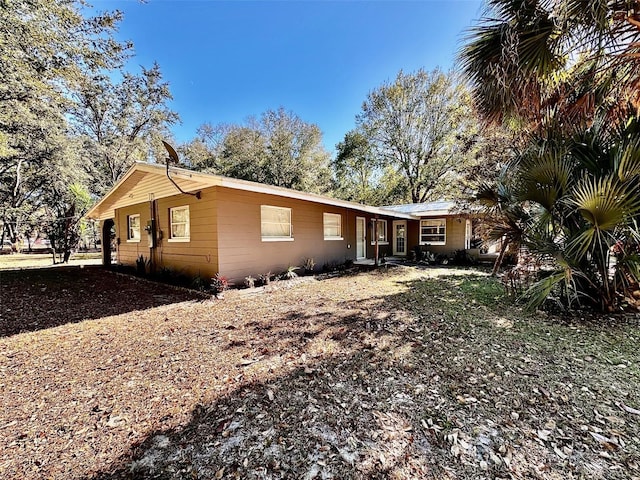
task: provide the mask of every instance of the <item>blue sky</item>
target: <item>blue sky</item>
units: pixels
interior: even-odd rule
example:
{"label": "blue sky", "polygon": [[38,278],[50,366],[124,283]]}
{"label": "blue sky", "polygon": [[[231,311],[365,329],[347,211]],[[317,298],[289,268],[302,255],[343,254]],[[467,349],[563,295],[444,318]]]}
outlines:
{"label": "blue sky", "polygon": [[158,62],[174,96],[172,108],[179,113],[183,123],[172,128],[177,143],[186,142],[195,136],[197,127],[203,123],[238,123],[253,115],[281,106],[322,129],[325,147],[333,154],[335,145],[355,124],[355,118],[367,94],[385,81],[394,79],[400,69],[407,72],[438,67],[446,70],[452,68],[465,30],[481,15],[481,0],[365,1],[247,1],[189,0],[148,0],[146,4],[135,0],[93,0],[97,11],[119,9],[125,14],[118,33],[118,39],[134,41],[136,55],[128,66],[132,70]]}

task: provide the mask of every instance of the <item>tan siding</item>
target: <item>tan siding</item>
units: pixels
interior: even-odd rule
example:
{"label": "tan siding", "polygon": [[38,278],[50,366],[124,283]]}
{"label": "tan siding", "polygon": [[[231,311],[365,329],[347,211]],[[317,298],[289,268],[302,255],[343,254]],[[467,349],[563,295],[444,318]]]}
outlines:
{"label": "tan siding", "polygon": [[453,251],[465,248],[465,218],[459,217],[451,217],[447,219],[447,246]]}
{"label": "tan siding", "polygon": [[[150,218],[150,208],[148,202],[135,205],[118,210],[115,220],[117,244],[117,260],[119,264],[134,266],[136,265],[136,261],[141,255],[148,260],[150,254],[148,243],[148,237],[144,229],[147,222]],[[131,242],[127,241],[128,226],[127,221],[127,216],[136,214],[140,214],[141,236],[140,242]]]}
{"label": "tan siding", "polygon": [[409,258],[411,257],[412,253],[411,253],[419,243],[420,223],[419,221],[411,220],[407,220],[407,248],[408,246],[407,254]]}
{"label": "tan siding", "polygon": [[[157,228],[160,237],[158,241],[154,259],[156,271],[161,268],[169,268],[177,274],[183,274],[193,276],[200,275],[206,278],[212,276],[218,271],[217,260],[217,230],[215,198],[216,194],[214,187],[203,191],[200,200],[193,196],[180,194],[156,200]],[[146,232],[141,232],[141,242],[137,244],[126,242],[127,226],[127,215],[140,212],[142,230],[150,218],[150,205],[148,201],[131,207],[120,208],[116,212],[116,226],[120,243],[118,250],[118,263],[135,267],[136,260],[141,254],[149,259],[150,253]],[[190,223],[190,242],[169,242],[170,229],[169,218],[169,208],[189,205]]]}
{"label": "tan siding", "polygon": [[[157,229],[160,235],[154,258],[156,268],[168,268],[178,274],[197,275],[207,278],[219,272],[238,285],[248,275],[256,276],[268,272],[279,273],[284,271],[290,266],[301,266],[306,258],[313,258],[319,271],[324,264],[337,264],[349,259],[354,260],[356,255],[355,234],[356,217],[365,217],[367,224],[367,257],[373,258],[376,246],[371,244],[371,215],[354,209],[325,205],[313,202],[223,187],[211,187],[203,190],[201,200],[189,195],[180,194],[156,200]],[[135,266],[135,261],[141,254],[148,258],[149,254],[146,233],[142,233],[142,241],[136,245],[126,244],[126,214],[140,213],[142,228],[150,218],[149,201],[117,210],[115,219],[121,241],[118,258],[120,263]],[[263,241],[261,237],[261,204],[292,208],[293,241]],[[190,238],[188,242],[170,242],[169,208],[189,205],[190,223]],[[324,240],[323,213],[333,213],[342,215],[342,240]],[[388,245],[380,245],[380,255],[392,255],[392,217],[383,217],[387,222]],[[408,242],[409,249],[415,243],[409,237]],[[408,222],[413,224],[412,231],[417,231],[416,222]],[[462,241],[464,245],[464,222],[462,228]]]}
{"label": "tan siding", "polygon": [[[160,267],[168,268],[176,273],[207,278],[211,277],[218,271],[217,254],[217,217],[216,192],[214,188],[209,188],[202,191],[200,200],[193,196],[180,194],[157,200],[158,227],[162,233],[162,238],[158,246],[158,263]],[[170,242],[170,227],[169,208],[189,206],[190,230],[190,238],[188,242]]]}
{"label": "tan siding", "polygon": [[[104,204],[100,209],[106,211],[110,209],[121,209],[132,203],[138,204],[149,201],[149,195],[152,194],[156,199],[171,196],[179,193],[177,189],[166,176],[148,173],[148,172],[139,171],[133,173],[125,182],[118,187],[117,194],[112,196],[112,200]],[[201,187],[201,183],[196,181],[174,176],[174,179],[184,191],[196,191]]]}
{"label": "tan siding", "polygon": [[[422,248],[437,254],[448,254],[460,249],[464,249],[465,245],[465,217],[446,217],[446,245],[424,245]],[[419,243],[420,228],[418,223],[417,231],[415,234]]]}
{"label": "tan siding", "polygon": [[[348,209],[281,197],[219,187],[218,192],[219,263],[221,273],[238,283],[249,274],[254,276],[268,272],[279,273],[286,270],[290,266],[301,266],[306,258],[313,258],[318,269],[325,263],[340,263],[355,256],[355,238],[354,227],[349,228],[350,218],[355,223],[355,215],[350,215]],[[280,206],[292,209],[293,241],[262,242],[260,205]],[[342,214],[343,240],[324,240],[323,225],[323,216],[324,212]]]}

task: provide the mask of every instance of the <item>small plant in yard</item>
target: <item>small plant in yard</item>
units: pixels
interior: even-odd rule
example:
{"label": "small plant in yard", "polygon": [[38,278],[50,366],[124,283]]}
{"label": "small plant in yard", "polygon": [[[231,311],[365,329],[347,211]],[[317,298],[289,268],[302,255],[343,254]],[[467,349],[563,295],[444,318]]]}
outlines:
{"label": "small plant in yard", "polygon": [[338,270],[337,266],[335,263],[325,262],[322,267],[322,271],[326,273],[329,273],[334,272]]}
{"label": "small plant in yard", "polygon": [[207,290],[208,286],[205,279],[198,275],[191,282],[190,286],[194,289],[203,292]]}
{"label": "small plant in yard", "polygon": [[454,253],[452,260],[453,265],[461,266],[465,266],[474,265],[476,262],[472,256],[471,256],[467,250],[463,249],[457,249]]}
{"label": "small plant in yard", "polygon": [[220,275],[220,273],[216,273],[216,274],[211,280],[211,288],[214,294],[219,295],[217,294],[221,294],[226,290],[228,290],[230,285],[228,279],[224,276]]}
{"label": "small plant in yard", "polygon": [[293,266],[289,266],[286,272],[284,272],[281,276],[281,278],[286,279],[293,279],[298,277],[298,274],[294,271],[299,269],[301,267]]}
{"label": "small plant in yard", "polygon": [[303,263],[303,266],[305,273],[313,273],[315,267],[315,263],[314,259],[310,257],[311,258],[306,258]]}
{"label": "small plant in yard", "polygon": [[161,267],[158,273],[158,276],[161,281],[164,281],[168,283],[169,279],[170,279],[175,276],[173,271],[169,268],[165,267]]}
{"label": "small plant in yard", "polygon": [[145,259],[144,255],[140,255],[140,257],[136,259],[136,271],[138,275],[144,276],[146,273],[146,266],[150,264],[150,260]]}
{"label": "small plant in yard", "polygon": [[435,254],[429,251],[423,251],[421,255],[420,263],[425,263],[431,265],[435,265],[438,261],[438,260]]}
{"label": "small plant in yard", "polygon": [[256,278],[255,278],[250,275],[244,278],[244,285],[248,288],[254,288],[256,280]]}
{"label": "small plant in yard", "polygon": [[272,275],[271,271],[267,272],[267,273],[259,275],[259,280],[261,284],[265,286],[270,284]]}

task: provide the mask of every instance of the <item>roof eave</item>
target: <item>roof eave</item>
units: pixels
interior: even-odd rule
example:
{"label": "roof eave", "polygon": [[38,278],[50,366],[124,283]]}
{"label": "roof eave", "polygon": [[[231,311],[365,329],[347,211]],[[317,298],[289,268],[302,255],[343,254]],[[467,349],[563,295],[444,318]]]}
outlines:
{"label": "roof eave", "polygon": [[[172,167],[169,172],[175,176],[186,176],[192,179],[198,179],[208,186],[218,186],[279,196],[357,210],[375,215],[382,215],[401,219],[416,220],[420,218],[411,214],[389,210],[379,207],[375,207],[296,190],[211,174],[197,172],[180,168]],[[167,168],[163,165],[140,162],[136,162],[114,186],[87,212],[86,217],[104,220],[111,217],[102,208],[108,199],[137,170],[159,175]]]}

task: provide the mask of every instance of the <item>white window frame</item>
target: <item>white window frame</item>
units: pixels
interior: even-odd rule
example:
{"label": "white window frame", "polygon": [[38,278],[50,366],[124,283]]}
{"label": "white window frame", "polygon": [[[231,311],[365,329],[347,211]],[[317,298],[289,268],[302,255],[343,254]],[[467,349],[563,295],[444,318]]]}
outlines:
{"label": "white window frame", "polygon": [[[169,208],[169,242],[190,242],[190,215],[189,206],[182,206]],[[186,222],[173,222],[173,213],[182,210],[186,210],[187,214]],[[173,229],[174,225],[179,225],[182,224],[186,224],[186,236],[175,236]]]}
{"label": "white window frame", "polygon": [[384,239],[378,238],[378,245],[389,245],[388,238],[388,225],[387,220],[383,219],[374,219],[372,223],[371,245],[375,245],[379,225],[384,224],[383,233],[384,231]]}
{"label": "white window frame", "polygon": [[[261,241],[266,242],[293,241],[292,209],[288,207],[282,207],[267,205],[261,205]],[[275,224],[275,222],[266,222],[264,218],[264,212],[269,211],[276,211],[287,212],[289,221],[289,235],[281,236],[277,236],[265,235],[263,228],[265,224]],[[287,225],[283,221],[277,224]]]}
{"label": "white window frame", "polygon": [[[419,238],[419,245],[446,245],[446,240],[447,222],[446,218],[435,218],[431,219],[424,219],[420,221]],[[432,227],[439,227],[442,223],[444,230],[441,234],[440,232],[433,234],[427,234],[425,235],[438,236],[443,236],[445,240],[437,240],[433,241],[425,240],[425,236],[422,232],[423,226]]]}
{"label": "white window frame", "polygon": [[[323,215],[323,230],[324,240],[330,241],[339,240],[343,240],[342,214],[328,213],[324,212]],[[337,235],[327,235],[327,228],[335,228],[337,225]]]}
{"label": "white window frame", "polygon": [[[127,242],[139,243],[141,240],[141,233],[140,214],[133,214],[131,215],[127,215]],[[131,219],[137,218],[138,222],[137,229],[137,236],[135,235],[136,231],[132,230]]]}

